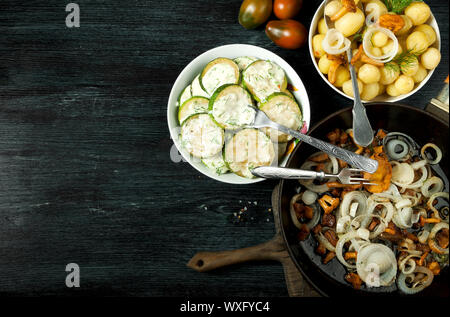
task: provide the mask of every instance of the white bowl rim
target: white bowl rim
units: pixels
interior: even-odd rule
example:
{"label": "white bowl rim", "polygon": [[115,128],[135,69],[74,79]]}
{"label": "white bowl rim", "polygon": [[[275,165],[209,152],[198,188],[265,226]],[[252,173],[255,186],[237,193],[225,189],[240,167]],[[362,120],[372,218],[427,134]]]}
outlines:
{"label": "white bowl rim", "polygon": [[[222,46],[216,47],[205,52],[199,55],[188,64],[180,73],[174,83],[171,90],[168,101],[167,114],[167,118],[170,135],[177,149],[185,161],[187,162],[198,171],[204,175],[221,182],[232,184],[250,184],[260,182],[266,180],[261,178],[248,179],[234,174],[229,173],[224,175],[232,175],[224,179],[223,175],[218,175],[207,169],[205,165],[201,168],[194,163],[190,155],[183,150],[178,141],[178,136],[175,130],[179,125],[174,125],[171,119],[173,109],[176,105],[179,92],[176,91],[180,84],[181,78],[193,68],[203,57],[213,54],[217,57],[221,57],[221,51],[228,49],[233,49],[237,52],[241,49],[253,50],[256,53],[252,55],[246,54],[236,54],[235,57],[244,56],[253,56],[267,60],[273,60],[282,67],[291,83],[293,79],[297,82],[294,85],[297,90],[292,92],[301,105],[302,109],[303,119],[308,129],[310,128],[311,112],[308,94],[302,80],[296,71],[282,58],[269,50],[261,47],[248,44],[228,44]],[[191,75],[193,79],[197,73]],[[286,157],[290,157],[290,154],[283,159],[286,161]],[[266,57],[259,57],[264,54]]]}
{"label": "white bowl rim", "polygon": [[[309,34],[309,48],[310,56],[314,65],[316,70],[325,82],[334,90],[344,97],[353,101],[354,98],[346,94],[341,90],[330,83],[323,73],[319,69],[313,52],[312,43],[312,39],[314,35],[316,35],[315,31],[320,18],[324,14],[318,14],[322,12],[327,1],[328,0],[324,0],[319,6],[314,15],[310,25]],[[434,69],[430,71],[429,70],[428,74],[422,82],[415,88],[411,92],[395,97],[388,96],[386,99],[386,94],[377,97],[369,101],[362,100],[363,103],[376,102],[397,102],[407,98],[419,91],[429,80],[434,73],[435,69]],[[435,30],[436,34],[436,41],[434,45],[441,51],[441,39],[440,30],[436,20],[432,12],[429,20],[425,23],[430,25]]]}

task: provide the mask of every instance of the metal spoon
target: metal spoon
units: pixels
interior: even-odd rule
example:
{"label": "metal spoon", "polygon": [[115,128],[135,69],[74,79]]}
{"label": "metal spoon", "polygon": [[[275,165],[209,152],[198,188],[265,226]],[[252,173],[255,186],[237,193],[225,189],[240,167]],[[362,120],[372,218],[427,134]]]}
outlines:
{"label": "metal spoon", "polygon": [[272,128],[287,134],[291,135],[300,140],[311,145],[316,148],[326,153],[346,162],[351,166],[365,171],[369,173],[375,173],[378,168],[378,163],[377,161],[363,156],[334,145],[306,135],[270,120],[264,112],[255,107],[251,107],[255,110],[256,114],[254,121],[248,128],[266,128],[264,127]]}
{"label": "metal spoon", "polygon": [[[353,90],[354,94],[353,117],[353,136],[355,143],[363,147],[370,145],[373,141],[374,135],[371,125],[366,113],[366,110],[361,101],[359,89],[357,81],[357,77],[355,69],[351,63],[352,57],[352,51],[351,46],[347,51],[347,55],[348,61],[351,77]],[[334,22],[330,20],[330,18],[324,14],[324,18],[328,29],[334,28]],[[327,0],[326,5],[333,0]],[[361,0],[358,5],[361,9]]]}

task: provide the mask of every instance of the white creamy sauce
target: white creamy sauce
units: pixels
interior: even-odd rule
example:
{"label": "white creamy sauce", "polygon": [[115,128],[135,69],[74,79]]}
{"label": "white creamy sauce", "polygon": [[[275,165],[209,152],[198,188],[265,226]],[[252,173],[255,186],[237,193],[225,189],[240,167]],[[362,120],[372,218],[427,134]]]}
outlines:
{"label": "white creamy sauce", "polygon": [[180,108],[179,120],[181,123],[185,120],[190,116],[199,113],[204,113],[208,112],[209,102],[209,100],[202,98],[193,98],[185,104],[183,104],[181,110]]}
{"label": "white creamy sauce", "polygon": [[211,96],[208,93],[203,90],[200,84],[199,77],[201,75],[198,75],[193,81],[191,85],[192,95],[193,96],[200,96],[208,98]]}
{"label": "white creamy sauce", "polygon": [[235,68],[231,65],[227,63],[218,63],[211,67],[202,78],[202,85],[211,96],[216,89],[223,85],[228,84],[232,84],[237,83],[238,79],[236,76]]}
{"label": "white creamy sauce", "polygon": [[229,170],[226,165],[221,152],[220,153],[210,158],[206,158],[202,160],[205,165],[210,169],[214,171],[216,174],[221,175],[228,172]]}
{"label": "white creamy sauce", "polygon": [[239,57],[233,60],[238,66],[240,71],[242,71],[246,69],[251,63],[258,60],[258,58],[254,57],[242,56],[244,57]]}
{"label": "white creamy sauce", "polygon": [[256,111],[249,106],[252,106],[252,102],[250,97],[245,90],[237,86],[236,89],[227,89],[228,94],[219,96],[214,103],[212,114],[216,121],[227,128],[234,129],[252,124],[255,118]]}
{"label": "white creamy sauce", "polygon": [[263,132],[253,129],[246,129],[237,133],[234,137],[231,144],[226,147],[226,156],[231,169],[238,172],[244,176],[249,178],[253,178],[250,169],[260,166],[267,166],[271,164],[275,156],[275,152],[273,144],[269,138]]}
{"label": "white creamy sauce", "polygon": [[253,93],[259,100],[264,101],[267,97],[276,92],[281,92],[282,86],[284,82],[285,78],[285,74],[283,70],[277,65],[271,62],[264,61],[254,63],[248,67],[244,73],[244,80],[249,87]]}
{"label": "white creamy sauce", "polygon": [[[294,130],[300,129],[302,124],[302,116],[300,111],[296,111],[286,102],[281,99],[280,101],[273,104],[269,107],[262,109],[272,121],[273,121]],[[277,130],[269,128],[265,130],[266,134],[270,135],[273,140],[275,140],[281,136],[283,136],[285,140],[282,141],[287,141],[292,139],[292,137],[277,131]]]}
{"label": "white creamy sauce", "polygon": [[182,126],[181,133],[181,141],[184,148],[195,157],[206,158],[214,156],[222,150],[224,139],[224,133],[222,129],[216,125],[208,114],[201,114],[191,118]]}

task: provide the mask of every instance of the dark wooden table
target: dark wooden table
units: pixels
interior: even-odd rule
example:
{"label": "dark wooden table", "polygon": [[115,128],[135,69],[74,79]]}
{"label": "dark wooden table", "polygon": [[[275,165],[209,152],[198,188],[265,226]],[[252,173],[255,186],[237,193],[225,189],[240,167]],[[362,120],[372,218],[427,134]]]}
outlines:
{"label": "dark wooden table", "polygon": [[[196,251],[240,248],[268,240],[274,233],[273,217],[270,211],[270,194],[275,182],[266,182],[250,186],[226,185],[204,177],[186,163],[173,164],[168,154],[172,146],[167,127],[166,106],[172,84],[185,65],[202,52],[223,44],[248,43],[269,49],[287,60],[300,74],[309,93],[313,122],[334,111],[350,105],[349,101],[332,92],[314,70],[307,49],[288,51],[278,48],[267,39],[262,29],[247,31],[236,22],[241,0],[194,1],[135,1],[77,0],[81,10],[81,27],[69,29],[65,25],[65,7],[69,2],[50,0],[27,1],[1,0],[0,8],[0,295],[68,294],[178,296],[227,295],[252,296],[287,296],[281,264],[275,263],[257,263],[231,267],[207,274],[195,273],[184,265]],[[404,102],[421,107],[437,94],[448,71],[448,1],[428,0],[441,28],[443,59],[432,79],[420,92]],[[81,288],[74,290],[65,287],[65,266],[73,261],[81,267]],[[299,19],[308,27],[319,1],[306,1]],[[249,209],[238,218],[240,208]]]}

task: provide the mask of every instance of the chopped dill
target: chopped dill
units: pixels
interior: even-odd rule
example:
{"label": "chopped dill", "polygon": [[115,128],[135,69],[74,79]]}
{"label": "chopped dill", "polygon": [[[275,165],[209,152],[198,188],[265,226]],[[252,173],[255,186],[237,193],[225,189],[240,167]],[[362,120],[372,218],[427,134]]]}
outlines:
{"label": "chopped dill", "polygon": [[384,2],[389,11],[392,12],[399,14],[403,13],[403,12],[411,3],[416,2],[422,2],[422,0],[384,0]]}
{"label": "chopped dill", "polygon": [[360,31],[353,36],[352,41],[353,42],[359,43],[363,41],[363,37],[365,32],[367,28],[368,27],[363,27]]}
{"label": "chopped dill", "polygon": [[411,50],[407,50],[396,56],[392,61],[385,64],[384,67],[389,70],[397,72],[402,70],[405,71],[414,65],[418,59],[422,52],[414,52]]}

